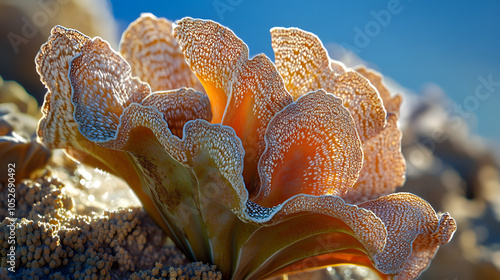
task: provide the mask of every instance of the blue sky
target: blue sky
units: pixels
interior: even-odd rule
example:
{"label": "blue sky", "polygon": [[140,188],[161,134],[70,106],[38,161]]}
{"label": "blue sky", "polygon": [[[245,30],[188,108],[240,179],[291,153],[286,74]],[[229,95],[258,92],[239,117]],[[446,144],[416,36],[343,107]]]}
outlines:
{"label": "blue sky", "polygon": [[[250,54],[264,53],[274,60],[270,40],[269,29],[275,26],[296,27],[315,33],[325,44],[336,43],[352,47],[361,58],[377,66],[377,70],[391,77],[405,87],[418,93],[427,82],[438,84],[454,102],[473,117],[468,118],[472,131],[500,143],[500,39],[500,1],[419,1],[415,0],[353,1],[271,1],[225,0],[195,1],[111,0],[113,12],[122,30],[143,12],[151,12],[157,16],[175,20],[187,16],[214,20],[230,28],[249,45]],[[489,85],[484,85],[485,80],[490,80]]]}

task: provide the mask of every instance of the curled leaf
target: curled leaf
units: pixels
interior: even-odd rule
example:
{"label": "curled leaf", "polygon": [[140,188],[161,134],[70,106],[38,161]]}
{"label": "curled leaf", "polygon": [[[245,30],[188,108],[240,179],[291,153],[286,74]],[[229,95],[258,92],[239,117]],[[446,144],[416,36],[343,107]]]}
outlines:
{"label": "curled leaf", "polygon": [[273,28],[271,32],[272,44],[276,58],[276,67],[285,80],[285,85],[295,99],[308,92],[322,88],[327,92],[343,99],[344,106],[349,109],[355,121],[360,138],[363,142],[377,134],[383,129],[386,123],[386,111],[377,90],[371,85],[369,81],[360,74],[352,70],[347,70],[337,73],[344,67],[337,65],[333,68],[326,50],[320,41],[315,35],[296,28]]}
{"label": "curled leaf", "polygon": [[342,196],[345,200],[354,203],[358,203],[376,198],[394,192],[397,187],[403,185],[405,178],[406,166],[405,161],[401,152],[401,133],[397,126],[397,116],[390,113],[387,125],[382,132],[363,143],[363,151],[364,155],[363,166],[356,182],[352,188],[346,194]]}
{"label": "curled leaf", "polygon": [[120,53],[123,57],[130,64],[133,75],[148,83],[153,91],[168,90],[184,87],[191,87],[199,90],[203,89],[200,83],[196,77],[190,70],[186,62],[172,31],[172,22],[162,18],[158,18],[151,14],[146,13],[130,24],[123,34],[120,44]]}
{"label": "curled leaf", "polygon": [[327,194],[342,195],[353,185],[357,178],[362,165],[362,154],[361,145],[351,116],[347,110],[343,107],[340,99],[326,93],[322,90],[310,93],[300,98],[294,103],[288,106],[274,117],[268,127],[265,137],[267,145],[266,150],[259,161],[259,174],[261,178],[261,189],[254,201],[264,206],[272,206],[283,202],[288,198],[300,193],[315,195]]}

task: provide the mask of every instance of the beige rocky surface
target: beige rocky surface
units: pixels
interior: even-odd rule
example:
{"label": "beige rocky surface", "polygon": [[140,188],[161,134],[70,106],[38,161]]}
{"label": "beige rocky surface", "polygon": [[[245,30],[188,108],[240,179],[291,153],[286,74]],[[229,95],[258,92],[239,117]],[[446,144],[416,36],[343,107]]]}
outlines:
{"label": "beige rocky surface", "polygon": [[[69,190],[61,180],[53,176],[50,166],[46,173],[35,181],[25,180],[16,186],[17,204],[14,217],[10,217],[5,204],[7,197],[6,184],[0,185],[0,217],[3,221],[0,228],[0,244],[4,244],[1,251],[2,263],[0,275],[13,278],[48,279],[122,279],[130,277],[134,279],[203,279],[220,279],[220,273],[212,266],[199,263],[187,263],[185,258],[166,237],[159,227],[154,224],[141,207],[133,206],[113,209],[98,213],[84,209],[78,210],[87,214],[77,213],[73,196],[75,191],[68,194]],[[15,273],[8,271],[9,263],[6,263],[8,251],[8,241],[11,234],[11,224],[15,224]]]}

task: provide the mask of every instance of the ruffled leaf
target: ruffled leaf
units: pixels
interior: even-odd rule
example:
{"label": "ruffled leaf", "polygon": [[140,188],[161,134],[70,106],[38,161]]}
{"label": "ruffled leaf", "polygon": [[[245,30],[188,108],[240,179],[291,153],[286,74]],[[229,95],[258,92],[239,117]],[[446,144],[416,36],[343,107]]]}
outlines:
{"label": "ruffled leaf", "polygon": [[60,26],[55,26],[52,30],[48,41],[41,48],[35,60],[36,64],[36,69],[40,76],[42,82],[48,90],[42,108],[43,116],[39,123],[38,134],[38,141],[50,148],[64,148],[70,146],[69,142],[77,144],[78,132],[77,125],[74,121],[73,116],[73,105],[70,100],[71,92],[71,88],[68,77],[69,63],[73,57],[77,55],[83,46],[91,39],[77,31],[65,28]]}
{"label": "ruffled leaf", "polygon": [[[260,279],[269,276],[286,267],[313,256],[329,253],[336,255],[362,256],[366,261],[370,256],[382,251],[385,244],[386,231],[382,222],[372,212],[345,203],[341,198],[334,196],[321,196],[299,195],[288,200],[275,208],[268,218],[263,219],[261,223],[266,225],[253,232],[241,247],[238,260],[238,269],[234,275],[240,277],[244,275],[251,279]],[[333,261],[330,265],[337,264]]]}
{"label": "ruffled leaf", "polygon": [[[71,61],[71,67],[69,73],[73,93],[72,100],[75,105],[75,111],[74,116],[78,121],[80,126],[79,129],[84,136],[93,141],[103,141],[114,136],[113,133],[116,129],[119,122],[119,118],[123,111],[129,104],[141,102],[150,92],[149,86],[131,77],[130,67],[127,62],[122,59],[120,55],[114,52],[110,47],[108,43],[99,38],[95,38],[87,43],[82,49],[80,54]],[[100,129],[101,126],[106,128]]]}
{"label": "ruffled leaf", "polygon": [[73,58],[79,54],[90,39],[77,31],[58,26],[53,29],[47,43],[43,45],[35,60],[37,67],[37,71],[48,90],[42,108],[43,115],[39,123],[37,131],[37,140],[47,147],[53,149],[62,148],[77,160],[104,170],[121,177],[132,187],[144,205],[145,209],[151,216],[164,230],[168,232],[166,225],[161,217],[152,200],[142,189],[139,175],[135,172],[131,172],[134,168],[130,158],[127,154],[103,148],[90,141],[79,132],[78,125],[72,117],[75,109],[71,101],[72,91],[68,75],[70,64]]}
{"label": "ruffled leaf", "polygon": [[370,210],[382,220],[387,230],[387,241],[383,251],[381,253],[374,256],[375,265],[382,272],[392,275],[401,274],[400,279],[406,279],[403,275],[411,275],[410,279],[417,276],[427,267],[435,252],[439,246],[448,242],[451,238],[456,229],[455,221],[447,214],[438,217],[432,207],[424,200],[417,196],[407,193],[398,193],[385,196],[378,199],[366,202],[358,206]]}
{"label": "ruffled leaf", "polygon": [[355,68],[355,70],[369,80],[372,85],[376,88],[379,93],[382,100],[385,108],[387,112],[391,114],[395,114],[399,115],[399,112],[402,101],[402,96],[399,94],[392,96],[388,89],[383,83],[383,78],[381,74],[365,67],[366,66],[360,66]]}
{"label": "ruffled leaf", "polygon": [[196,75],[202,84],[209,97],[211,103],[213,116],[212,123],[221,123],[229,96],[231,85],[236,73],[240,68],[241,64],[248,60],[248,47],[230,30],[212,21],[195,20],[191,18],[185,18],[177,22],[174,28],[174,35],[180,46],[186,60],[191,69]]}
{"label": "ruffled leaf", "polygon": [[213,122],[220,122],[225,125],[231,126],[242,141],[245,150],[244,175],[247,188],[252,196],[258,191],[259,181],[257,171],[258,162],[265,148],[264,133],[272,117],[286,106],[292,102],[292,98],[285,88],[281,77],[270,60],[265,55],[257,55],[252,60],[248,60],[248,48],[232,31],[214,22],[185,18],[178,22],[174,32],[191,68],[201,80],[209,96],[211,102],[220,103],[217,107],[224,111],[217,113],[222,117],[214,117]]}
{"label": "ruffled leaf", "polygon": [[131,66],[132,74],[150,85],[153,91],[168,90],[184,87],[191,87],[201,91],[203,89],[200,83],[196,77],[190,70],[179,47],[179,46],[172,33],[172,23],[166,19],[162,18],[158,18],[151,14],[146,13],[130,24],[123,34],[120,43],[120,52],[123,57]]}
{"label": "ruffled leaf", "polygon": [[183,134],[183,128],[188,121],[198,119],[203,119],[209,121],[212,119],[212,114],[210,106],[210,101],[206,94],[192,89],[180,88],[181,89],[162,92],[157,92],[150,94],[140,103],[145,106],[152,106],[158,109],[163,115],[168,124],[169,128],[173,134],[181,138]]}
{"label": "ruffled leaf", "polygon": [[294,103],[288,106],[274,117],[269,125],[265,135],[266,149],[259,162],[259,173],[261,180],[260,192],[254,200],[258,204],[269,207],[277,205],[289,198],[300,193],[315,195],[329,194],[342,195],[355,183],[362,165],[363,152],[351,115],[342,105],[342,100],[326,93],[322,90],[310,93],[300,98]]}
{"label": "ruffled leaf", "polygon": [[284,79],[286,87],[295,99],[313,90],[322,89],[343,99],[344,106],[349,109],[355,121],[358,133],[362,142],[378,134],[384,127],[386,123],[386,113],[380,97],[376,89],[360,74],[350,69],[337,74],[344,68],[338,65],[333,67],[326,51],[321,42],[315,35],[296,28],[273,28],[271,31],[276,67]]}
{"label": "ruffled leaf", "polygon": [[405,178],[406,164],[403,156],[401,152],[401,133],[397,125],[397,118],[395,114],[390,114],[387,124],[383,131],[378,135],[367,140],[363,145],[364,160],[360,174],[355,184],[346,194],[342,196],[345,200],[351,203],[358,203],[376,198],[394,192],[397,187],[403,185]]}

